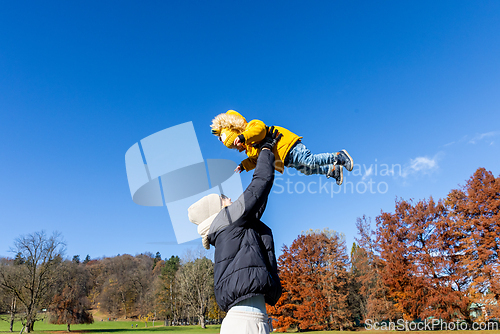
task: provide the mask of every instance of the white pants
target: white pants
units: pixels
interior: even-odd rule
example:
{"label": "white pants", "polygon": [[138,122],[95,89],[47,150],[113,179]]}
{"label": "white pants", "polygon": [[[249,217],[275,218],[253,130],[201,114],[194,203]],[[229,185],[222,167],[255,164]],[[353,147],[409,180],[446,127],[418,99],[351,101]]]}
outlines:
{"label": "white pants", "polygon": [[266,314],[259,313],[253,312],[249,312],[234,310],[231,308],[228,312],[222,323],[221,327],[220,334],[269,334],[268,318]]}

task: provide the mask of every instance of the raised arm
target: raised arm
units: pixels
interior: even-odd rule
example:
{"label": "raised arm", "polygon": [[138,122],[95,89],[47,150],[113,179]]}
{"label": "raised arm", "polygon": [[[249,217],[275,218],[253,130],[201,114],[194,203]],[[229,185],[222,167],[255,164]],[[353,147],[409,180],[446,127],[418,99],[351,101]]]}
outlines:
{"label": "raised arm", "polygon": [[253,217],[260,217],[263,213],[267,199],[273,184],[274,178],[274,168],[275,158],[271,148],[278,142],[281,137],[273,127],[262,141],[262,149],[257,160],[256,168],[252,180],[250,184],[239,198],[225,210],[227,214],[231,224],[243,225]]}
{"label": "raised arm", "polygon": [[228,217],[233,224],[243,225],[248,221],[250,217],[255,216],[259,214],[262,215],[267,199],[272,187],[274,179],[274,164],[275,158],[273,152],[268,149],[263,149],[258,158],[256,168],[252,180],[250,184],[239,198],[227,208]]}

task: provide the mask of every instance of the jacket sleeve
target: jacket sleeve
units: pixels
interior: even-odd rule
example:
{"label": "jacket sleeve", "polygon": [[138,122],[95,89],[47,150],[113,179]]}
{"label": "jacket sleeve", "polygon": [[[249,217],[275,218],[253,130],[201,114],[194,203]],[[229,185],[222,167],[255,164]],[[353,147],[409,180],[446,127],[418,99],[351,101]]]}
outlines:
{"label": "jacket sleeve", "polygon": [[243,135],[245,139],[245,143],[250,143],[250,144],[262,141],[265,137],[267,133],[266,126],[263,121],[257,120],[252,120],[247,126],[246,130],[242,132],[242,136]]}
{"label": "jacket sleeve", "polygon": [[254,169],[256,165],[256,161],[253,158],[249,157],[241,162],[242,165],[245,170],[245,171],[249,171]]}
{"label": "jacket sleeve", "polygon": [[274,164],[275,158],[273,152],[269,150],[262,150],[258,158],[256,168],[251,182],[241,196],[226,209],[230,224],[235,224],[241,226],[250,221],[255,220],[255,217],[260,217],[263,213],[267,199],[272,187],[274,179]]}
{"label": "jacket sleeve", "polygon": [[268,196],[267,195],[264,201],[260,207],[256,212],[256,214],[255,218],[259,220],[262,216],[264,212],[267,205]]}

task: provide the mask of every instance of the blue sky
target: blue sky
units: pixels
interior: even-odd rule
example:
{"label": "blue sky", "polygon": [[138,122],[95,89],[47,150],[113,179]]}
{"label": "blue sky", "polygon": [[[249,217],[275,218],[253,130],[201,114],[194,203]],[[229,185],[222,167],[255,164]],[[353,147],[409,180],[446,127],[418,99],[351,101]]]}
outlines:
{"label": "blue sky", "polygon": [[[282,244],[290,245],[302,230],[328,228],[344,233],[349,247],[356,233],[355,220],[364,214],[373,218],[382,211],[393,211],[396,197],[407,199],[440,198],[463,183],[481,166],[499,176],[500,107],[500,3],[496,1],[388,1],[375,3],[370,1],[149,1],[69,1],[18,2],[7,1],[0,4],[0,169],[0,221],[1,227],[0,256],[12,256],[9,250],[17,236],[41,230],[61,232],[67,244],[67,256],[96,257],[159,251],[163,258],[183,254],[186,249],[198,246],[201,241],[177,245],[166,208],[137,206],[131,199],[126,176],[124,156],[127,149],[147,135],[192,120],[204,158],[240,160],[245,156],[227,149],[209,132],[212,117],[233,108],[249,119],[259,119],[270,125],[281,125],[304,137],[303,142],[315,153],[348,149],[358,167],[345,175],[346,188],[330,188],[331,181],[315,176],[279,175],[263,220],[273,229],[278,254]],[[396,165],[396,176],[380,175],[386,166]],[[243,173],[243,187],[249,184],[252,173]],[[320,182],[327,183],[328,193],[319,190]],[[181,138],[171,145],[183,145]]]}

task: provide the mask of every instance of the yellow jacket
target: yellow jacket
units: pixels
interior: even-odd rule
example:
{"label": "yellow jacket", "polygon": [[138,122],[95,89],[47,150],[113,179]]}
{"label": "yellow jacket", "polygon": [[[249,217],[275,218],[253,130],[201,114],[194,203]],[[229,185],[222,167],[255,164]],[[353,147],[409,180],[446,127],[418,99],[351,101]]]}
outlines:
{"label": "yellow jacket", "polygon": [[[248,122],[245,131],[241,133],[245,139],[244,145],[246,154],[247,154],[248,158],[242,161],[242,165],[245,170],[249,171],[255,168],[260,149],[253,147],[253,144],[258,143],[266,137],[266,126],[261,120],[253,120]],[[282,136],[273,150],[275,157],[275,169],[283,174],[284,171],[284,161],[288,153],[292,147],[301,137],[282,127],[274,126]]]}

